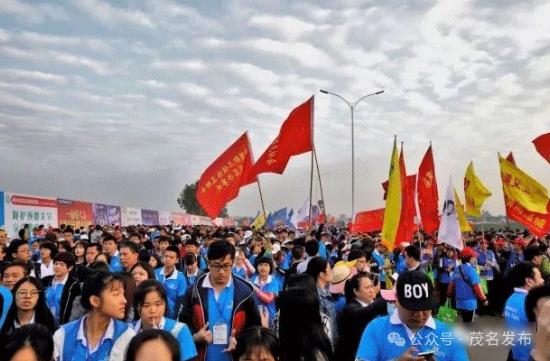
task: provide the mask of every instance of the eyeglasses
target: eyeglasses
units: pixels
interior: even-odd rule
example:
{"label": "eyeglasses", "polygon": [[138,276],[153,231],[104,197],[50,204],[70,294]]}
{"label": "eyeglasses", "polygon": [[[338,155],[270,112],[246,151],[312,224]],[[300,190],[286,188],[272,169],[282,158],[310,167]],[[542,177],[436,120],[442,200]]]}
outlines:
{"label": "eyeglasses", "polygon": [[222,270],[227,271],[231,270],[231,269],[233,265],[231,264],[223,264],[225,265],[217,264],[210,264],[210,268],[217,271],[221,271]]}
{"label": "eyeglasses", "polygon": [[24,290],[18,290],[16,293],[17,296],[22,297],[39,297],[37,296],[41,293],[37,290],[30,291]]}

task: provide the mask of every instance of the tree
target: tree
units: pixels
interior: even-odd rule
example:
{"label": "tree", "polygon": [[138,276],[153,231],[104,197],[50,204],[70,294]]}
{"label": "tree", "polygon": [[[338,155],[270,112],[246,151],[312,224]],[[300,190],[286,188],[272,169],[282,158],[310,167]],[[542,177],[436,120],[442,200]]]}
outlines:
{"label": "tree", "polygon": [[[181,208],[185,210],[187,213],[195,215],[206,216],[205,212],[198,202],[196,196],[196,192],[198,181],[194,182],[196,183],[186,184],[178,197],[177,201]],[[218,216],[224,218],[228,217],[227,208],[224,208]]]}

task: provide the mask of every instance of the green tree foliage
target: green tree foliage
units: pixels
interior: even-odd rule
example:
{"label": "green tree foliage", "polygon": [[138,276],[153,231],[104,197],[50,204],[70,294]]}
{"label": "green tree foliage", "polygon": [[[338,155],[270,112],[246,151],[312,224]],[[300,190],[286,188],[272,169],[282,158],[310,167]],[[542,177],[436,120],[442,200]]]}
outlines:
{"label": "green tree foliage", "polygon": [[[178,198],[177,201],[180,207],[186,211],[187,213],[195,215],[206,216],[205,212],[198,202],[196,196],[196,191],[198,183],[198,179],[195,183],[187,184],[185,185]],[[228,217],[227,208],[224,208],[218,216],[224,218]]]}

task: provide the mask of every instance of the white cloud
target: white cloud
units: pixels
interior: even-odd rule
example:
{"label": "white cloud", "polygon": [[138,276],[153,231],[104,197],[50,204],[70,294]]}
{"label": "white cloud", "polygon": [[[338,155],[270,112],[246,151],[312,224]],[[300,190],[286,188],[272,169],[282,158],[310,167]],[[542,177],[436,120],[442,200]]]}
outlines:
{"label": "white cloud", "polygon": [[312,32],[316,29],[315,25],[292,16],[281,16],[258,15],[253,17],[248,21],[248,25],[268,30],[278,35],[282,35],[284,39],[294,41]]}
{"label": "white cloud", "polygon": [[410,92],[406,94],[407,103],[410,107],[418,110],[427,115],[432,115],[441,112],[441,107],[428,99],[427,97],[417,92]]}
{"label": "white cloud", "polygon": [[47,113],[53,115],[69,116],[72,117],[76,116],[75,112],[69,110],[46,104],[39,103],[34,101],[29,101],[12,95],[2,91],[0,91],[0,103],[3,106],[8,107],[40,113]]}
{"label": "white cloud", "polygon": [[207,88],[198,84],[189,82],[180,82],[177,87],[177,90],[181,93],[185,95],[188,95],[198,97],[206,97],[211,95],[211,91]]}
{"label": "white cloud", "polygon": [[171,110],[178,110],[179,108],[179,104],[170,100],[157,98],[153,102],[158,105],[164,108]]}
{"label": "white cloud", "polygon": [[81,67],[87,68],[100,75],[107,75],[110,71],[107,63],[82,56],[79,56],[69,53],[53,51],[50,51],[49,54],[52,60],[63,64]]}
{"label": "white cloud", "polygon": [[2,88],[11,91],[16,91],[18,90],[26,92],[37,95],[46,96],[53,96],[56,92],[45,88],[29,84],[21,83],[14,83],[4,82],[0,81],[0,88]]}
{"label": "white cloud", "polygon": [[324,51],[308,43],[302,42],[285,42],[263,38],[253,38],[255,39],[245,40],[242,44],[253,50],[259,50],[276,56],[285,56],[293,59],[305,67],[328,69],[334,66],[334,60]]}
{"label": "white cloud", "polygon": [[61,85],[66,83],[67,79],[63,76],[55,74],[42,72],[38,71],[33,71],[21,69],[11,69],[1,69],[0,74],[4,75],[10,78],[17,78],[28,79],[32,80],[49,82]]}
{"label": "white cloud", "polygon": [[137,10],[117,8],[104,1],[96,0],[75,0],[74,5],[93,17],[102,24],[113,26],[119,25],[121,22],[151,29],[156,27],[156,26],[147,14],[141,11]]}
{"label": "white cloud", "polygon": [[156,61],[152,63],[152,68],[159,68],[177,71],[205,71],[207,68],[204,62],[200,60],[184,60],[180,61]]}

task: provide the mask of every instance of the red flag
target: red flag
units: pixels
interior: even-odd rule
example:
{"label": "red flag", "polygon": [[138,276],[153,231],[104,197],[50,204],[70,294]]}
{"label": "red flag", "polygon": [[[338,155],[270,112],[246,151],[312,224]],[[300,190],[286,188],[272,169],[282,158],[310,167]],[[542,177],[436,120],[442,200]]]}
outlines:
{"label": "red flag", "polygon": [[355,233],[366,232],[370,232],[381,231],[383,224],[384,213],[385,209],[381,208],[382,209],[377,209],[368,211],[358,212],[356,215],[355,221],[352,227],[351,226],[351,231]]}
{"label": "red flag", "polygon": [[418,200],[418,204],[421,218],[424,229],[427,233],[433,233],[439,229],[438,198],[437,182],[436,179],[432,148],[430,145],[419,167],[417,187]]}
{"label": "red flag", "polygon": [[[505,192],[504,193],[505,208],[507,217],[523,225],[533,234],[538,237],[543,237],[550,231],[550,201],[547,206],[547,211],[549,214],[543,214],[530,211],[512,199],[508,198]],[[512,152],[510,152],[506,158],[507,160],[515,165],[515,160]]]}
{"label": "red flag", "polygon": [[252,156],[250,150],[250,144],[247,132],[246,132],[236,141],[209,166],[203,173],[197,185],[196,196],[199,203],[211,219],[216,218],[227,203],[237,197],[241,186],[250,183],[246,178],[253,166]]}
{"label": "red flag", "polygon": [[537,151],[546,161],[550,163],[550,133],[546,133],[546,134],[541,135],[532,141]]}
{"label": "red flag", "polygon": [[416,215],[415,197],[416,191],[416,175],[406,176],[406,169],[405,165],[403,145],[401,145],[400,162],[400,168],[401,174],[405,177],[405,181],[401,185],[401,198],[402,202],[400,222],[396,237],[395,246],[406,241],[411,241],[416,227],[414,223],[414,219]]}
{"label": "red flag", "polygon": [[314,95],[309,100],[292,110],[292,111],[281,127],[279,134],[254,165],[250,177],[254,177],[262,173],[275,173],[282,174],[291,156],[301,154],[313,150],[313,121]]}

